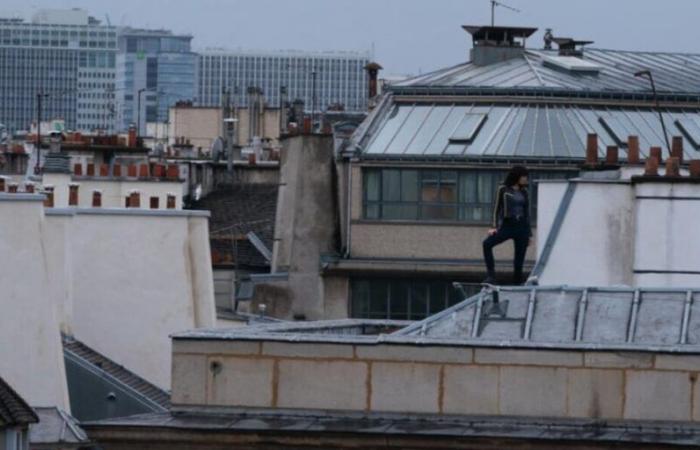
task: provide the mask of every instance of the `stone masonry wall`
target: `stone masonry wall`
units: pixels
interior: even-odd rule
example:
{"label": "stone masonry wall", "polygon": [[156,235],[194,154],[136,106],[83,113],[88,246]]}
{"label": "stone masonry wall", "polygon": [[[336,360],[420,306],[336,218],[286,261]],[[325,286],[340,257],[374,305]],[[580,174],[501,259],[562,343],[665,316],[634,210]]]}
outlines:
{"label": "stone masonry wall", "polygon": [[700,389],[697,385],[697,376],[700,371],[700,356],[626,352],[536,350],[435,346],[294,343],[269,341],[213,341],[175,340],[173,344],[173,404],[179,407],[210,405],[217,406],[259,407],[481,415],[500,415],[583,418],[700,421]]}

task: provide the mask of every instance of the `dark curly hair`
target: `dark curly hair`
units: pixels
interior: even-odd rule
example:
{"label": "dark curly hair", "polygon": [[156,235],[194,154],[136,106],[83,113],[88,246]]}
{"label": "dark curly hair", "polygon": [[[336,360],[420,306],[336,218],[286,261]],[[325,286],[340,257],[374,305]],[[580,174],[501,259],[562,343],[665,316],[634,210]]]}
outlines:
{"label": "dark curly hair", "polygon": [[523,176],[528,176],[528,169],[523,166],[517,165],[513,166],[507,175],[503,185],[508,186],[513,186],[518,183],[519,179]]}

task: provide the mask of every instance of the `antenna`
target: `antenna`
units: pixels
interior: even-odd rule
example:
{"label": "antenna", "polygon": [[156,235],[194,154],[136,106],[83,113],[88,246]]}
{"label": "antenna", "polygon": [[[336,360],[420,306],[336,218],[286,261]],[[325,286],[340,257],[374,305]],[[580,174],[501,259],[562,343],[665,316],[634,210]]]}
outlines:
{"label": "antenna", "polygon": [[518,13],[521,12],[519,9],[509,6],[496,0],[490,0],[491,4],[491,26],[493,27],[495,24],[495,10],[496,6],[498,6]]}

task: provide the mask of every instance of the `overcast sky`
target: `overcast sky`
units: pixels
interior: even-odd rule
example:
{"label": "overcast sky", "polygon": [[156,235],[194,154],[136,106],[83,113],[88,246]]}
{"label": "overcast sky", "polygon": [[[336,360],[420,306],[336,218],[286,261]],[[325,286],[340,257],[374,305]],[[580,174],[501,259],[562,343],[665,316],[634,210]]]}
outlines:
{"label": "overcast sky", "polygon": [[[1,0],[0,15],[29,18],[36,9],[82,7],[101,20],[108,14],[113,25],[166,28],[194,35],[193,47],[199,49],[209,47],[318,50],[371,50],[374,46],[376,60],[384,66],[386,74],[416,74],[466,61],[470,41],[460,24],[488,24],[490,20],[490,0]],[[555,35],[595,40],[595,47],[632,50],[700,52],[700,28],[696,25],[700,12],[700,0],[503,0],[507,5],[520,9],[520,14],[500,7],[496,12],[496,24],[539,27],[540,31],[529,40],[529,46],[541,47],[543,28],[552,27]]]}

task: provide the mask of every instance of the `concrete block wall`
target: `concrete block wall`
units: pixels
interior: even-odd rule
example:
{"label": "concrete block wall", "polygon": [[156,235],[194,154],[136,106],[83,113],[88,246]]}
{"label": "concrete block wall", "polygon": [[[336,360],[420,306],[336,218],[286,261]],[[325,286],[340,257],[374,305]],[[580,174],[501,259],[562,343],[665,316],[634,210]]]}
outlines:
{"label": "concrete block wall", "polygon": [[340,344],[234,340],[206,341],[175,339],[173,343],[173,404],[178,408],[209,405],[214,406],[286,408],[480,415],[503,415],[540,417],[691,421],[700,421],[700,388],[697,384],[700,356],[627,352],[540,350],[443,346]]}

